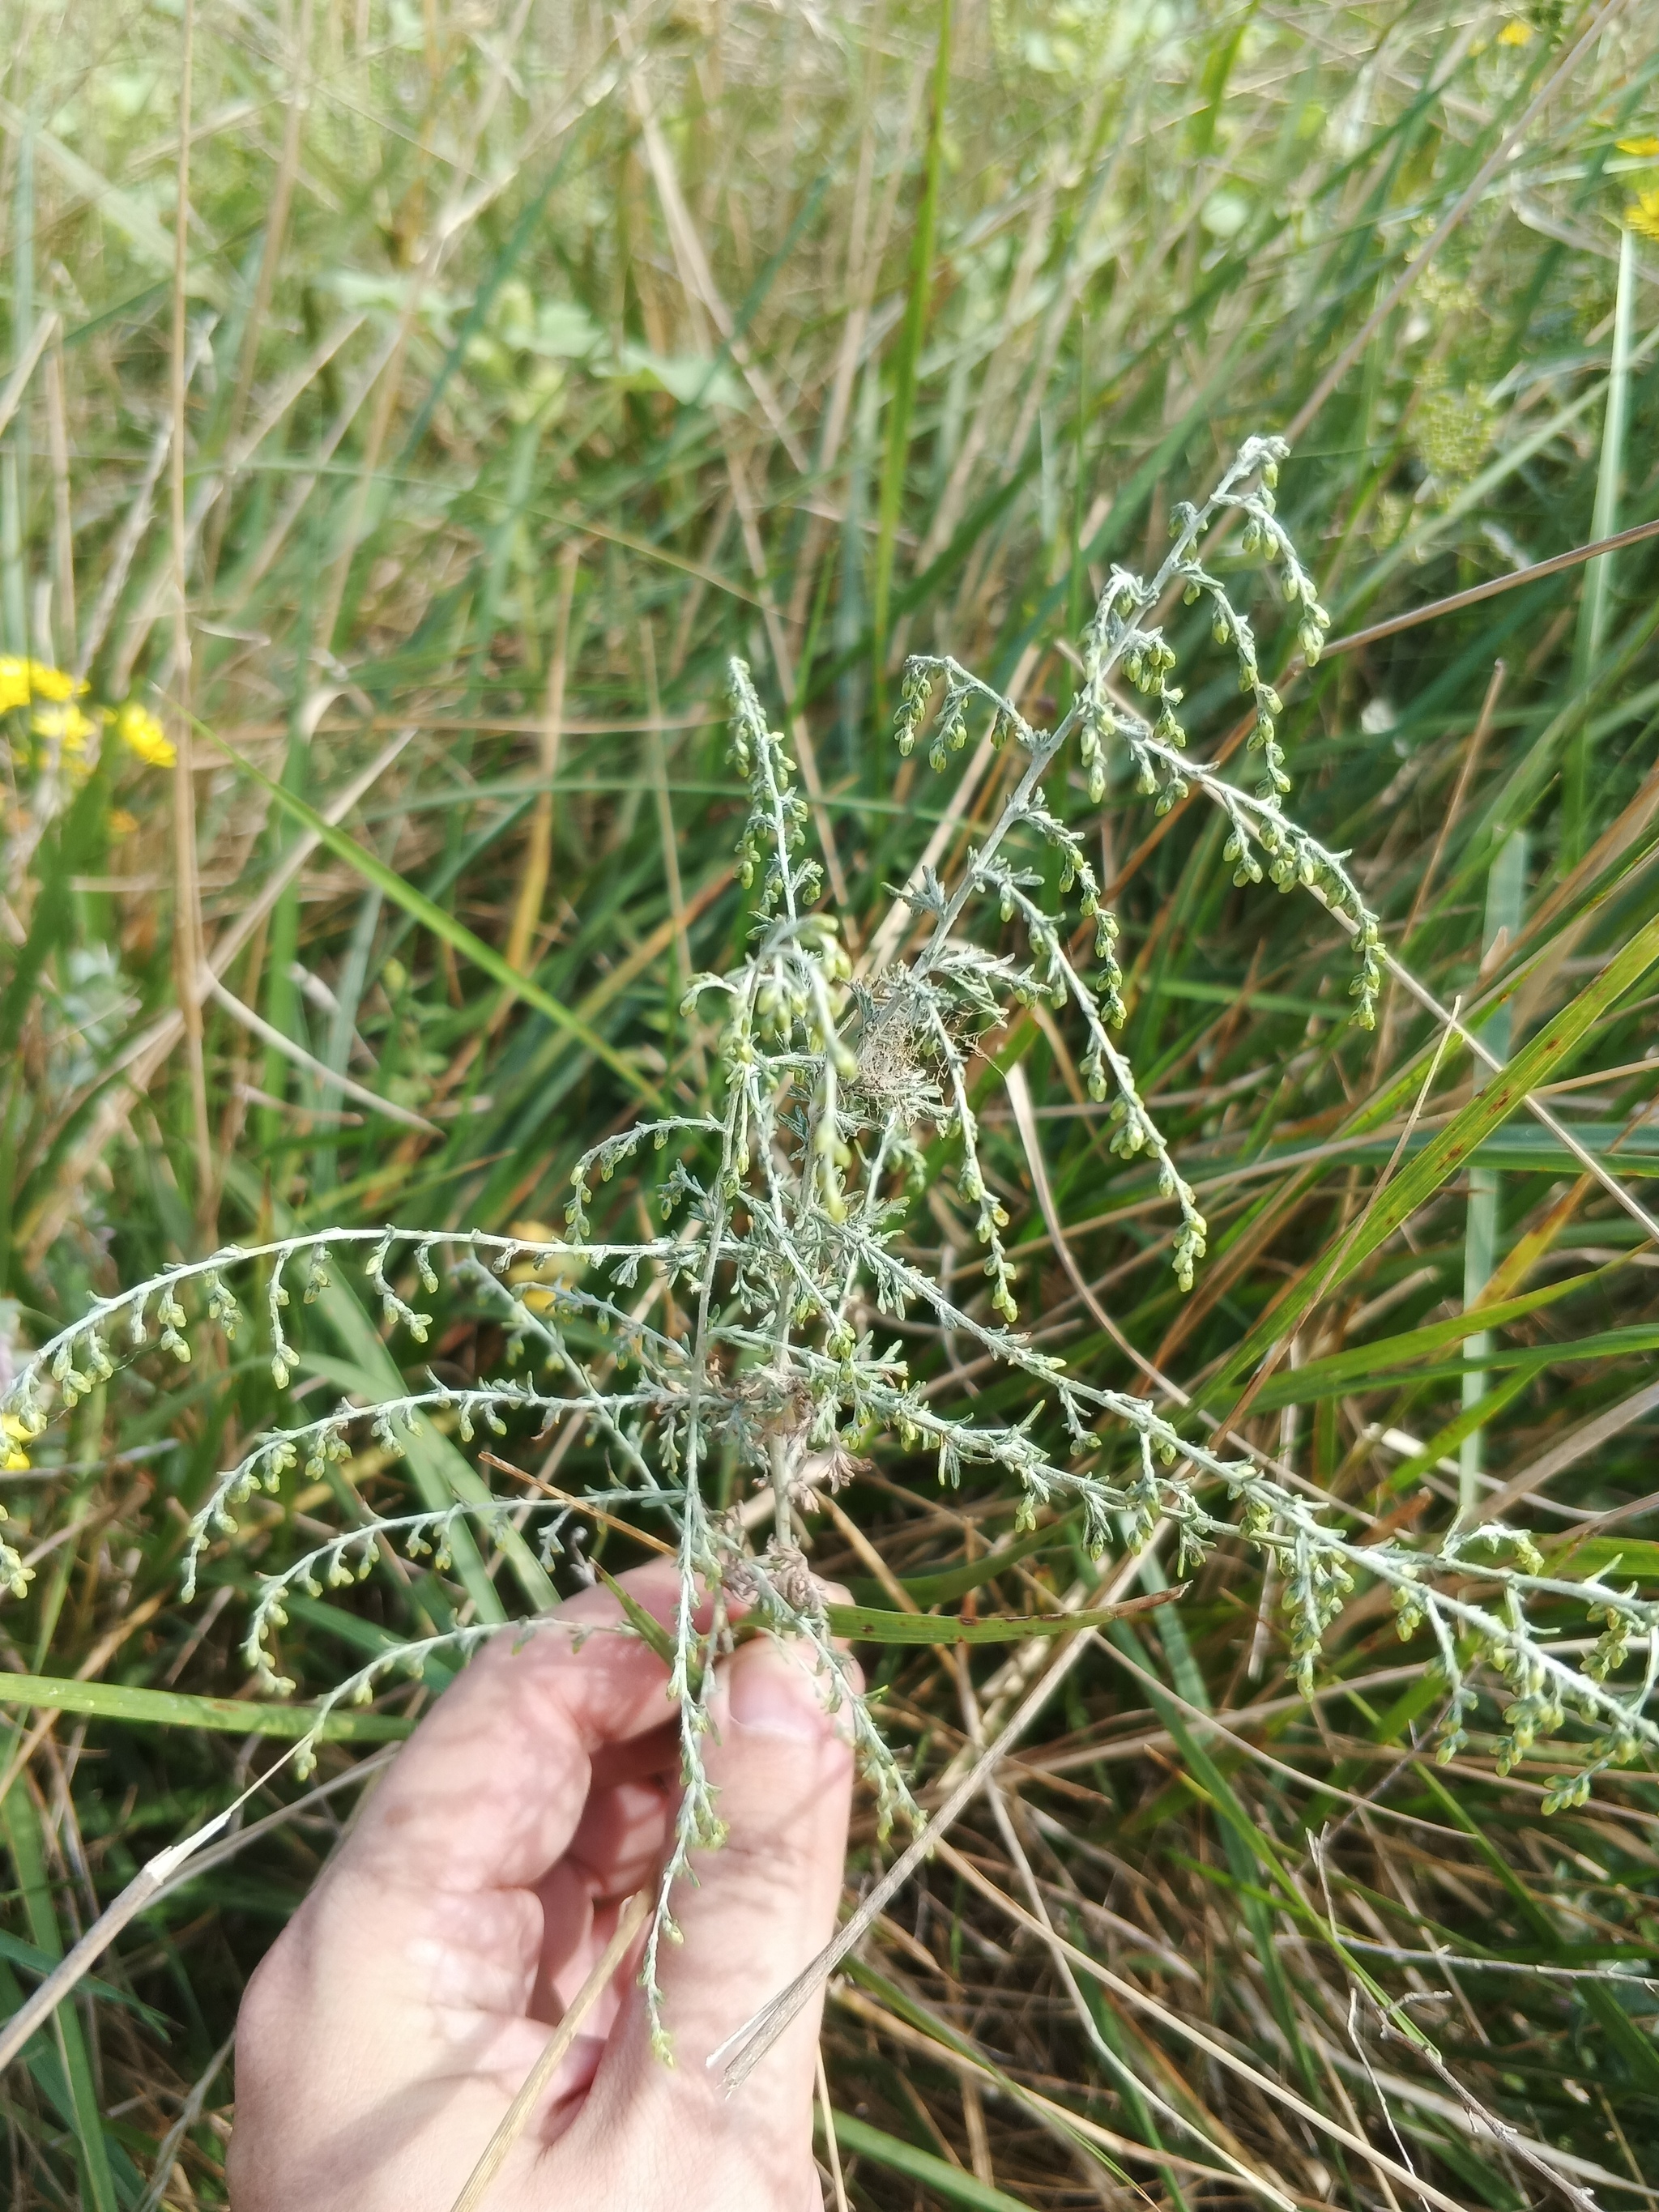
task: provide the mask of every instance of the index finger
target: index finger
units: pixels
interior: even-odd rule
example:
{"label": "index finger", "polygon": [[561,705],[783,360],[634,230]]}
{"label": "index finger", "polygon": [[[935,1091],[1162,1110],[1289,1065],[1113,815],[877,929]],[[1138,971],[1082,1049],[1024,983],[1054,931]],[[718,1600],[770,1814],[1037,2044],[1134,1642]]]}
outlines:
{"label": "index finger", "polygon": [[[583,1592],[542,1620],[505,1631],[466,1667],[421,1723],[367,1804],[336,1865],[398,1890],[416,1885],[423,1894],[530,1887],[565,1852],[587,1800],[592,1759],[605,1745],[626,1743],[658,1728],[670,1715],[667,1668],[639,1636],[626,1628],[622,1607],[607,1590]],[[666,1626],[672,1623],[681,1586],[675,1565],[664,1560],[620,1577],[632,1599]]]}

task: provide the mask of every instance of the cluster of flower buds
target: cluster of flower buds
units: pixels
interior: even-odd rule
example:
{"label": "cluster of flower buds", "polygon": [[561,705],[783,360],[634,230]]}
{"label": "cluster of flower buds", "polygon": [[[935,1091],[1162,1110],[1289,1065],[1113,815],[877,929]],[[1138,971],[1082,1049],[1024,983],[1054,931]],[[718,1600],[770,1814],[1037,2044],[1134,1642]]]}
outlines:
{"label": "cluster of flower buds", "polygon": [[1179,1288],[1184,1292],[1192,1291],[1196,1266],[1207,1252],[1207,1225],[1202,1214],[1196,1210],[1187,1186],[1172,1177],[1176,1186],[1174,1194],[1183,1196],[1182,1218],[1176,1234],[1172,1252],[1172,1264]]}
{"label": "cluster of flower buds", "polygon": [[1360,923],[1358,938],[1359,958],[1357,972],[1349,987],[1355,1003],[1352,1018],[1356,1025],[1369,1031],[1376,1027],[1376,1006],[1382,982],[1380,928],[1376,918],[1366,911]]}
{"label": "cluster of flower buds", "polygon": [[1135,626],[1138,617],[1151,605],[1154,595],[1143,580],[1115,564],[1083,635],[1082,679],[1076,705],[1080,760],[1091,805],[1101,804],[1107,787],[1107,744],[1115,733],[1129,734],[1133,723],[1115,707],[1109,689],[1109,678],[1118,665],[1145,690],[1149,674],[1153,684],[1165,677],[1163,641],[1144,636]]}
{"label": "cluster of flower buds", "polygon": [[[385,1265],[398,1232],[389,1228],[372,1252],[366,1272],[380,1300],[383,1323],[388,1329],[402,1325],[419,1344],[427,1341],[434,1316],[415,1310],[399,1294],[387,1277]],[[422,1244],[416,1253],[416,1271],[428,1294],[435,1292],[440,1285],[430,1264],[426,1244]],[[273,1295],[270,1315],[275,1322],[276,1298]],[[273,1282],[280,1276],[280,1262]]]}
{"label": "cluster of flower buds", "polygon": [[1267,874],[1283,894],[1298,887],[1314,891],[1333,913],[1350,918],[1354,923],[1358,962],[1349,994],[1355,1000],[1352,1018],[1356,1026],[1369,1030],[1375,1027],[1376,1002],[1382,978],[1383,955],[1380,926],[1343,866],[1343,856],[1330,853],[1281,814],[1272,802],[1265,802],[1250,822],[1235,800],[1227,808],[1232,827],[1224,848],[1224,858],[1233,869],[1233,882],[1239,885],[1261,882],[1263,870],[1252,848],[1253,839],[1267,857]]}
{"label": "cluster of flower buds", "polygon": [[1583,1671],[1592,1680],[1603,1683],[1626,1660],[1636,1625],[1626,1612],[1616,1607],[1590,1608],[1590,1620],[1605,1620],[1606,1626],[1583,1663]]}
{"label": "cluster of flower buds", "polygon": [[1259,797],[1279,798],[1289,793],[1291,784],[1285,756],[1278,737],[1277,716],[1283,706],[1278,694],[1269,684],[1254,686],[1258,715],[1249,741],[1249,749],[1262,752],[1264,775],[1257,787]]}
{"label": "cluster of flower buds", "polygon": [[234,1296],[216,1270],[204,1277],[203,1286],[210,1320],[220,1328],[227,1341],[234,1341],[240,1316],[240,1308]]}
{"label": "cluster of flower buds", "polygon": [[[1580,1808],[1589,1802],[1595,1775],[1600,1767],[1588,1765],[1575,1775],[1554,1777],[1544,1793],[1540,1809],[1547,1815],[1562,1811]],[[1610,1758],[1607,1764],[1620,1763]]]}
{"label": "cluster of flower buds", "polygon": [[844,1176],[854,1157],[843,1129],[840,1098],[840,1083],[843,1075],[856,1073],[856,1061],[843,1047],[825,1052],[819,1079],[811,1148],[817,1193],[827,1218],[836,1224],[845,1221],[848,1210]]}
{"label": "cluster of flower buds", "polygon": [[1273,800],[1287,793],[1291,787],[1285,757],[1278,735],[1277,716],[1283,711],[1280,696],[1261,673],[1254,629],[1247,617],[1235,608],[1220,582],[1196,568],[1189,572],[1185,595],[1189,604],[1207,592],[1212,603],[1212,636],[1218,645],[1231,645],[1236,653],[1239,690],[1254,700],[1256,717],[1248,748],[1262,755],[1264,773],[1257,795]]}
{"label": "cluster of flower buds", "polygon": [[1437,1730],[1437,1763],[1446,1766],[1467,1747],[1470,1739],[1463,1723],[1475,1712],[1479,1703],[1479,1693],[1473,1683],[1460,1674],[1452,1681],[1449,1699]]}
{"label": "cluster of flower buds", "polygon": [[287,1388],[291,1371],[297,1362],[292,1347],[287,1341],[281,1318],[281,1310],[289,1304],[289,1295],[282,1279],[282,1258],[280,1255],[271,1269],[267,1288],[267,1307],[271,1343],[270,1370],[275,1386],[279,1391]]}
{"label": "cluster of flower buds", "polygon": [[[1121,664],[1130,681],[1151,701],[1152,714],[1151,734],[1159,746],[1178,751],[1185,748],[1188,738],[1175,712],[1185,696],[1182,688],[1169,680],[1176,664],[1176,654],[1158,629],[1149,632],[1131,631],[1124,647]],[[1161,815],[1168,812],[1188,793],[1186,780],[1167,762],[1161,786],[1154,773],[1153,786],[1157,792],[1155,811]],[[1151,757],[1143,755],[1139,763],[1143,787]]]}
{"label": "cluster of flower buds", "polygon": [[899,702],[894,717],[895,739],[900,757],[908,757],[914,750],[938,679],[944,678],[945,691],[928,749],[929,766],[940,773],[967,743],[967,708],[975,699],[989,708],[991,716],[988,734],[993,748],[1000,750],[1012,734],[1030,750],[1035,744],[1035,733],[1011,702],[951,659],[918,655],[908,659],[902,673]]}
{"label": "cluster of flower buds", "polygon": [[52,1364],[51,1371],[65,1409],[72,1408],[115,1373],[115,1366],[99,1332],[94,1328],[61,1346]]}
{"label": "cluster of flower buds", "polygon": [[745,890],[753,890],[758,877],[760,888],[753,907],[762,919],[783,907],[792,910],[814,902],[823,877],[817,863],[794,858],[805,845],[809,808],[793,787],[793,766],[782,734],[769,728],[755,692],[747,665],[734,658],[729,670],[732,717],[729,753],[736,771],[750,787],[750,811],[738,848],[738,878]]}
{"label": "cluster of flower buds", "polygon": [[1425,1598],[1414,1571],[1405,1568],[1391,1592],[1390,1603],[1395,1616],[1396,1632],[1401,1643],[1410,1643],[1429,1619]]}
{"label": "cluster of flower buds", "polygon": [[1311,668],[1318,663],[1332,618],[1320,602],[1314,584],[1287,533],[1276,520],[1273,492],[1278,482],[1278,464],[1271,459],[1261,466],[1257,490],[1243,495],[1237,503],[1245,509],[1247,520],[1242,539],[1244,552],[1281,562],[1280,579],[1285,599],[1294,608],[1301,609],[1297,640],[1305,664]]}
{"label": "cluster of flower buds", "polygon": [[1093,915],[1096,926],[1094,952],[1100,971],[1093,985],[1096,999],[1103,1016],[1114,1027],[1121,1028],[1127,1014],[1122,994],[1123,973],[1115,951],[1121,930],[1116,916],[1109,909],[1096,905]]}
{"label": "cluster of flower buds", "polygon": [[1223,848],[1223,860],[1233,868],[1232,881],[1238,887],[1261,883],[1263,872],[1261,865],[1255,858],[1250,837],[1243,826],[1235,826]]}
{"label": "cluster of flower buds", "polygon": [[936,774],[944,772],[951,755],[962,750],[965,744],[967,734],[966,708],[969,694],[966,688],[952,684],[947,690],[928,751],[929,766]]}
{"label": "cluster of flower buds", "polygon": [[[567,1206],[565,1218],[574,1244],[585,1243],[590,1226],[586,1210],[596,1176],[603,1183],[612,1180],[617,1170],[649,1138],[655,1151],[663,1151],[672,1135],[717,1129],[719,1125],[705,1116],[673,1116],[637,1123],[607,1138],[581,1154],[570,1173],[574,1195]],[[686,993],[683,1011],[687,1011],[703,989],[723,981],[720,978],[698,977]],[[508,1245],[498,1257],[495,1265],[497,1273],[506,1272],[515,1255],[515,1249]]]}
{"label": "cluster of flower buds", "polygon": [[977,1209],[975,1229],[978,1240],[988,1249],[983,1271],[992,1284],[992,1304],[1012,1327],[1018,1316],[1012,1290],[1012,1278],[1000,1233],[1009,1224],[1009,1213],[986,1184],[978,1160],[974,1121],[970,1113],[965,1116],[963,1129],[964,1159],[957,1178],[957,1192],[964,1203]]}
{"label": "cluster of flower buds", "polygon": [[1356,1584],[1341,1552],[1335,1545],[1319,1542],[1317,1530],[1300,1529],[1290,1550],[1281,1602],[1291,1624],[1291,1656],[1294,1676],[1304,1696],[1311,1697],[1315,1686],[1315,1669],[1322,1649],[1324,1634],[1340,1613]]}
{"label": "cluster of flower buds", "polygon": [[906,661],[902,678],[900,700],[895,716],[895,738],[900,756],[908,757],[913,750],[921,722],[925,717],[931,694],[933,675],[933,665],[923,658],[913,657]]}
{"label": "cluster of flower buds", "polygon": [[1155,1466],[1152,1438],[1148,1429],[1144,1425],[1137,1430],[1140,1473],[1127,1485],[1123,1509],[1125,1545],[1130,1552],[1139,1552],[1150,1542],[1163,1510],[1166,1486]]}

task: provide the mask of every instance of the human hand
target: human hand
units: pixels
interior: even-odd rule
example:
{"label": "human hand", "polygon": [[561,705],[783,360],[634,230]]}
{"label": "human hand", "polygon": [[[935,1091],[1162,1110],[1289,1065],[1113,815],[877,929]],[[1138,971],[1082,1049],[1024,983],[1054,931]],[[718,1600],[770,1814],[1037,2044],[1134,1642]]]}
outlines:
{"label": "human hand", "polygon": [[[237,2212],[449,2212],[560,2015],[610,1939],[623,1900],[658,1876],[678,1799],[678,1741],[662,1662],[635,1637],[599,1633],[574,1650],[568,1632],[544,1626],[517,1648],[504,1636],[472,1661],[422,1722],[363,1806],[354,1828],[248,1985],[239,2019],[230,2188]],[[813,1957],[832,1932],[843,1873],[852,1758],[804,1655],[762,1635],[725,1660],[705,1758],[729,1839],[694,1861],[697,1881],[675,1895],[684,1944],[663,1947],[660,1972],[676,2063],[653,2057],[631,1962],[590,2013],[487,2194],[485,2212],[816,2212],[823,2202],[811,2149],[817,2004],[807,2007],[735,2096],[726,2097],[706,2057]],[[665,1624],[672,1620],[678,1575],[655,1565],[622,1577],[633,1597]],[[562,1608],[561,1618],[605,1627],[622,1617],[612,1596],[592,1590]]]}

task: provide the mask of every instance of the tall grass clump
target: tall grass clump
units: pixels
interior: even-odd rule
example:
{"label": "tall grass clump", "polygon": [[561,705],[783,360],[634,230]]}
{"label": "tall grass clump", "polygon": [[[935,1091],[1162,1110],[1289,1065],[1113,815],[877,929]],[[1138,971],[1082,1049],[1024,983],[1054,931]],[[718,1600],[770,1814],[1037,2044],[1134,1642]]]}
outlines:
{"label": "tall grass clump", "polygon": [[[0,119],[11,364],[0,381],[0,698],[7,764],[0,1077],[3,2008],[15,2014],[89,1927],[99,1954],[14,2055],[5,2112],[17,2203],[222,2203],[239,1990],[382,1760],[472,1650],[653,1550],[676,1555],[686,1597],[669,1640],[686,1784],[647,1948],[647,1989],[688,1855],[720,1832],[701,1758],[714,1656],[757,1623],[809,1640],[858,1740],[866,1780],[823,2046],[846,2203],[1001,2204],[1647,2203],[1659,2114],[1651,1952],[1659,1638],[1651,969],[1659,960],[1653,322],[1659,58],[1632,9],[890,9],[881,11],[216,7],[173,17],[24,11]],[[760,1989],[737,2080],[780,2014]]]}

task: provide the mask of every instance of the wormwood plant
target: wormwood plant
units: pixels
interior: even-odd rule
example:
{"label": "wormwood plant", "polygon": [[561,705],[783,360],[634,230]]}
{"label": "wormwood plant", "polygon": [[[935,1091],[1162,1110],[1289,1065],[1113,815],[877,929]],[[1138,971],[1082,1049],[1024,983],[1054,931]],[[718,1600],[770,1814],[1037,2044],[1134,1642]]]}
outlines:
{"label": "wormwood plant", "polygon": [[[364,1269],[388,1334],[425,1342],[433,1318],[413,1302],[443,1285],[504,1328],[507,1372],[465,1389],[443,1382],[267,1432],[218,1479],[191,1523],[185,1589],[256,1492],[324,1475],[367,1429],[395,1459],[423,1420],[473,1436],[576,1427],[603,1455],[605,1479],[586,1498],[658,1523],[678,1557],[681,1595],[667,1650],[680,1719],[684,1794],[647,1943],[644,1976],[659,2047],[667,2051],[656,1966],[690,1855],[722,1835],[703,1761],[717,1655],[757,1624],[807,1642],[849,1722],[884,1821],[920,1817],[902,1770],[851,1681],[803,1547],[815,1494],[883,1446],[951,1486],[966,1465],[1000,1471],[1030,1526],[1044,1509],[1074,1513],[1091,1551],[1145,1547],[1162,1522],[1173,1524],[1183,1574],[1220,1540],[1243,1538],[1276,1567],[1297,1681],[1310,1692],[1326,1634],[1352,1593],[1374,1581],[1389,1588],[1403,1640],[1426,1638],[1443,1680],[1442,1751],[1457,1750],[1485,1676],[1505,1692],[1499,1771],[1537,1742],[1577,1736],[1572,1770],[1554,1784],[1555,1805],[1583,1802],[1595,1771],[1659,1742],[1648,1707],[1659,1673],[1659,1608],[1602,1580],[1552,1581],[1527,1536],[1497,1524],[1367,1544],[1355,1516],[1286,1481],[1269,1458],[1185,1435],[1146,1397],[1085,1384],[1021,1334],[1003,1209],[981,1164],[975,1105],[985,1040],[1040,1000],[1073,1026],[1090,1092],[1109,1105],[1116,1152],[1149,1157],[1175,1215],[1171,1264],[1183,1289],[1206,1252],[1206,1223],[1112,1036],[1125,1018],[1116,927],[1081,841],[1045,800],[1044,781],[1073,749],[1096,803],[1120,747],[1139,791],[1164,811],[1194,787],[1225,814],[1234,881],[1310,892],[1354,938],[1353,1019],[1370,1027],[1384,958],[1377,925],[1342,860],[1283,811],[1291,781],[1250,621],[1202,555],[1222,525],[1276,571],[1307,661],[1317,659],[1328,619],[1273,509],[1280,441],[1250,439],[1202,505],[1176,509],[1170,551],[1150,579],[1114,568],[1082,640],[1077,697],[1053,730],[1034,728],[1010,699],[948,657],[917,656],[904,672],[896,742],[945,772],[977,719],[1016,756],[1000,810],[949,888],[929,871],[913,889],[899,957],[857,974],[806,848],[808,810],[742,663],[732,665],[732,757],[750,797],[738,854],[754,925],[742,965],[691,981],[685,1009],[718,1001],[725,1025],[706,1110],[639,1121],[578,1161],[564,1238],[544,1242],[449,1230],[322,1231],[217,1253],[98,1303],[27,1362],[0,1406],[16,1459],[60,1415],[149,1346],[185,1362],[204,1322],[231,1337],[241,1316],[232,1276],[253,1276],[279,1391],[301,1362],[288,1327],[294,1292],[314,1300],[340,1266]],[[579,1508],[571,1499],[487,1495],[390,1516],[372,1510],[263,1581],[246,1625],[246,1658],[267,1692],[291,1692],[278,1656],[287,1601],[362,1580],[388,1543],[443,1576],[476,1536],[549,1565]],[[1162,613],[1177,597],[1207,608],[1254,710],[1255,791],[1189,758]],[[1024,1413],[1000,1425],[919,1384],[882,1321],[915,1312],[1022,1380]],[[929,1181],[949,1172],[984,1249],[984,1291],[966,1296],[905,1255],[903,1232]],[[593,1188],[655,1152],[661,1234],[612,1241],[592,1235]],[[385,1651],[326,1692],[317,1718],[443,1650],[464,1655],[503,1626],[460,1614],[456,1626]],[[1528,1622],[1529,1602],[1567,1598],[1601,1632],[1583,1656],[1541,1642]],[[769,1499],[769,1531],[757,1547],[738,1510],[744,1486]],[[0,1571],[21,1595],[32,1571],[0,1546]],[[1638,1645],[1640,1678],[1614,1682]],[[634,1614],[620,1632],[661,1635]]]}

